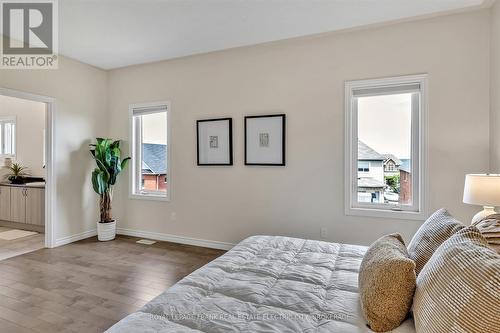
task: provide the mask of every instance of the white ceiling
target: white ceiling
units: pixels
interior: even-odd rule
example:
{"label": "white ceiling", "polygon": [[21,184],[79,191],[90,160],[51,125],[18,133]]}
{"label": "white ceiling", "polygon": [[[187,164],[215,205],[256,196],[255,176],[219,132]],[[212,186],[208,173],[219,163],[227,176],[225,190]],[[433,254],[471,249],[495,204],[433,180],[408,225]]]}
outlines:
{"label": "white ceiling", "polygon": [[481,5],[484,0],[162,0],[59,0],[59,9],[60,53],[83,62],[105,69],[109,69],[219,50],[336,30]]}

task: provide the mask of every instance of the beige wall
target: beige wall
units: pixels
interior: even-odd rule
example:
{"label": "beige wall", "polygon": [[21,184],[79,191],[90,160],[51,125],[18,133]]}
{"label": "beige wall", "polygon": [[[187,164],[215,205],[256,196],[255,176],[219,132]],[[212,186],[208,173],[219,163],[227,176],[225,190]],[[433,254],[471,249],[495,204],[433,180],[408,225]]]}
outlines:
{"label": "beige wall", "polygon": [[[44,149],[43,144],[43,135],[45,127],[45,103],[31,101],[0,95],[0,117],[16,117],[16,154],[15,161],[28,168],[28,172],[33,176],[41,177],[45,177],[45,170],[43,167],[43,153]],[[4,159],[0,159],[0,163],[4,164]],[[4,172],[1,169],[0,173],[3,177]]]}
{"label": "beige wall", "polygon": [[491,94],[491,173],[500,173],[500,3],[498,0],[492,8],[491,13],[491,83],[490,92]]}
{"label": "beige wall", "polygon": [[98,219],[97,206],[97,200],[90,183],[90,172],[92,168],[92,161],[87,150],[87,146],[91,139],[97,136],[107,135],[107,116],[106,112],[107,98],[107,76],[106,72],[64,57],[59,57],[59,70],[0,70],[0,87],[56,98],[56,131],[57,139],[55,146],[57,181],[56,211],[57,223],[56,240],[90,230],[95,229],[95,223]]}
{"label": "beige wall", "polygon": [[[461,203],[464,175],[469,172],[485,172],[489,165],[489,10],[474,12],[404,23],[372,29],[298,39],[119,69],[109,72],[110,135],[117,138],[128,139],[128,107],[130,103],[167,100],[172,102],[172,164],[173,184],[172,201],[168,203],[128,199],[127,180],[124,176],[116,195],[115,210],[121,228],[125,228],[234,243],[252,234],[277,234],[319,239],[321,226],[328,228],[328,240],[353,243],[368,244],[381,235],[391,232],[401,232],[408,240],[422,222],[375,218],[345,217],[344,212],[344,96],[344,81],[349,80],[421,73],[430,73],[429,100],[429,193],[432,210],[443,206],[463,220],[468,220],[478,208]],[[243,162],[243,115],[283,112],[287,114],[287,166],[283,168],[244,167]],[[231,116],[234,120],[234,166],[225,168],[196,167],[195,121],[200,118]],[[88,111],[95,112],[100,108],[96,105]]]}
{"label": "beige wall", "polygon": [[[318,239],[321,226],[329,229],[327,240],[365,244],[388,232],[401,232],[408,240],[421,222],[344,216],[343,167],[344,131],[343,84],[345,80],[423,73],[430,74],[429,147],[430,196],[431,210],[444,206],[466,221],[478,208],[461,204],[464,173],[485,171],[489,164],[489,101],[490,28],[492,32],[492,119],[497,119],[498,93],[498,63],[498,5],[492,14],[494,24],[490,27],[490,12],[486,10],[387,26],[379,28],[298,39],[119,69],[109,73],[61,56],[59,71],[0,70],[0,87],[54,97],[57,101],[56,128],[57,203],[57,240],[93,229],[97,218],[96,197],[90,186],[91,160],[88,156],[87,145],[94,137],[107,135],[128,140],[128,104],[169,99],[172,103],[172,155],[173,191],[170,203],[128,199],[127,177],[123,176],[115,198],[115,215],[120,218],[120,227],[124,228],[234,243],[247,236],[255,234],[279,234]],[[283,168],[243,167],[243,115],[282,112],[287,113],[287,166]],[[231,116],[234,120],[234,166],[227,168],[202,168],[196,166],[195,120],[200,118]],[[492,155],[498,159],[497,130],[492,130]]]}

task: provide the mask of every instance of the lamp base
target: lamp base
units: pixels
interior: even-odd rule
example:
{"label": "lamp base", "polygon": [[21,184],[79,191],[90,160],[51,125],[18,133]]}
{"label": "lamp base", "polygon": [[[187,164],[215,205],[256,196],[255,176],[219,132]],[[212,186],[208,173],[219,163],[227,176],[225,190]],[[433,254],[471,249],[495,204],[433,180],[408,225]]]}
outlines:
{"label": "lamp base", "polygon": [[490,215],[495,214],[497,213],[494,208],[495,207],[487,206],[483,206],[483,210],[479,212],[472,218],[471,225],[475,225],[476,224],[486,217]]}

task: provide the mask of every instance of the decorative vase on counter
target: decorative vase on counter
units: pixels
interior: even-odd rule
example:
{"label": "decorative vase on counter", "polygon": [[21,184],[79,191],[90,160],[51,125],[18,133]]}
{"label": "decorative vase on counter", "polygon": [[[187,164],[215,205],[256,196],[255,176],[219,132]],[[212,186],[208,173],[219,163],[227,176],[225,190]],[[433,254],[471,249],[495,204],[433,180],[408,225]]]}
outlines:
{"label": "decorative vase on counter", "polygon": [[18,176],[12,176],[7,179],[13,184],[24,184],[25,182],[24,177]]}
{"label": "decorative vase on counter", "polygon": [[[30,175],[30,174],[27,167],[18,162],[14,163],[10,163],[10,166],[4,166],[6,173],[4,177],[13,184],[25,184],[25,178]],[[4,162],[4,163],[8,163],[7,158]]]}

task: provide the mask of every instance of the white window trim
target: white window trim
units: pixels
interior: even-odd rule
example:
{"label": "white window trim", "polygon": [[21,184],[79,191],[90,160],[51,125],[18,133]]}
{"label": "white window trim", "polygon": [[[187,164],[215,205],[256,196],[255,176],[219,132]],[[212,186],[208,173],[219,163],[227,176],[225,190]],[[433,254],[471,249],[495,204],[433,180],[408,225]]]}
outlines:
{"label": "white window trim", "polygon": [[[425,220],[428,215],[429,199],[428,190],[427,140],[428,86],[428,74],[413,75],[387,78],[365,80],[345,81],[345,176],[345,215],[414,220]],[[390,207],[384,204],[364,206],[359,204],[355,205],[354,194],[357,194],[356,183],[352,181],[355,174],[357,179],[357,156],[352,152],[357,150],[357,118],[352,111],[353,107],[352,102],[353,90],[363,88],[410,84],[413,83],[419,83],[421,92],[420,111],[418,115],[412,115],[412,121],[418,121],[419,125],[418,128],[412,127],[412,151],[419,151],[419,157],[418,161],[412,160],[412,170],[419,170],[414,174],[418,176],[412,179],[414,184],[418,184],[418,188],[413,186],[413,197],[418,199],[418,209],[415,211],[408,211],[402,210],[398,207]]]}
{"label": "white window trim", "polygon": [[2,136],[1,140],[0,138],[0,143],[3,145],[4,140],[3,123],[10,122],[14,123],[15,127],[14,140],[14,154],[3,154],[4,147],[0,147],[0,158],[10,158],[15,159],[15,158],[17,154],[17,140],[18,132],[17,121],[17,117],[15,116],[4,116],[0,117],[0,127],[2,127],[0,133]]}
{"label": "white window trim", "polygon": [[[172,111],[170,102],[166,101],[159,101],[161,102],[138,103],[129,105],[129,148],[131,159],[129,174],[129,198],[134,199],[158,201],[164,201],[169,202],[172,197],[172,175],[171,154],[172,150],[171,131],[171,111]],[[135,185],[136,187],[135,179],[139,161],[137,157],[137,147],[135,147],[133,112],[136,109],[145,109],[147,108],[166,108],[167,112],[167,181],[168,186],[166,195],[160,195],[156,193],[145,193],[139,194],[135,193]]]}

